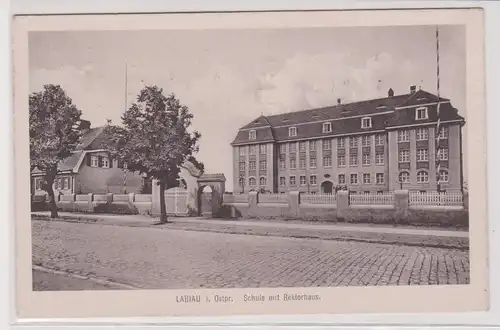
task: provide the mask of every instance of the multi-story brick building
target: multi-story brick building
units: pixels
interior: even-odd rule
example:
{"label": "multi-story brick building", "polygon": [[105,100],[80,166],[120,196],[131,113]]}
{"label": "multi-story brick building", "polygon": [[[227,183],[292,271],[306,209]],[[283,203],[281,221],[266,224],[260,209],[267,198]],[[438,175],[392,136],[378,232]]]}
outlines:
{"label": "multi-story brick building", "polygon": [[397,95],[390,88],[387,97],[359,102],[343,104],[339,99],[334,106],[268,116],[262,115],[240,129],[233,142],[234,193],[265,189],[272,192],[284,192],[294,190],[313,193],[317,192],[330,193],[338,186],[347,186],[349,190],[360,192],[385,191],[404,189],[423,191],[437,191],[436,158],[439,157],[440,189],[448,191],[460,191],[463,185],[462,128],[466,121],[451,104],[449,99],[439,98],[440,135],[439,149],[436,153],[436,138],[438,97],[411,85],[409,94]]}

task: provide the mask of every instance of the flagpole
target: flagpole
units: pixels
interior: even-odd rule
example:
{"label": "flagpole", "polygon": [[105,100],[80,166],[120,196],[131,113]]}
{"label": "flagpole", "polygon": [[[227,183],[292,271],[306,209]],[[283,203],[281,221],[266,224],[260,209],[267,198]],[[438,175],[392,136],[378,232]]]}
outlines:
{"label": "flagpole", "polygon": [[[128,104],[128,64],[126,61],[125,66],[125,86],[124,105],[124,112],[128,111],[127,110]],[[123,180],[124,190],[124,194],[127,194],[127,170],[125,164],[125,162],[122,162],[123,170]]]}
{"label": "flagpole", "polygon": [[437,191],[439,192],[441,191],[440,180],[440,162],[439,158],[440,154],[440,129],[441,131],[440,122],[440,61],[439,38],[439,29],[436,25],[436,75],[437,81],[436,79],[437,97],[438,97],[437,104],[437,111],[436,109],[437,120],[435,138],[435,151],[436,183]]}

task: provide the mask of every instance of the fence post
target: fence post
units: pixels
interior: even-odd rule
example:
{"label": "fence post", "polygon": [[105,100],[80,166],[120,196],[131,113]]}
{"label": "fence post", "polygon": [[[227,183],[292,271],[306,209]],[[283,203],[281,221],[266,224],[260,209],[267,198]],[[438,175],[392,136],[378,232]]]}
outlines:
{"label": "fence post", "polygon": [[258,192],[254,191],[250,191],[248,195],[249,203],[249,214],[250,216],[254,215],[258,215]]}
{"label": "fence post", "polygon": [[409,191],[407,190],[398,190],[394,192],[394,206],[395,210],[394,215],[394,223],[397,224],[402,220],[407,220],[408,218],[410,202],[409,199]]}
{"label": "fence post", "polygon": [[88,196],[88,211],[92,213],[94,212],[94,208],[93,203],[94,197],[93,199],[94,194],[93,193],[89,193]]}
{"label": "fence post", "polygon": [[463,194],[462,198],[464,209],[468,211],[469,209],[469,195],[468,191],[464,191]]}
{"label": "fence post", "polygon": [[336,210],[338,219],[343,219],[348,220],[349,200],[349,192],[344,190],[339,190],[337,193],[337,208]]}
{"label": "fence post", "polygon": [[133,211],[134,209],[135,211],[135,193],[129,193],[128,195],[128,199],[129,209]]}
{"label": "fence post", "polygon": [[113,201],[113,194],[111,193],[107,193],[106,196],[106,200],[107,204],[111,204]]}
{"label": "fence post", "polygon": [[292,191],[288,192],[288,199],[290,216],[295,217],[295,216],[299,216],[300,210],[300,195],[299,191]]}

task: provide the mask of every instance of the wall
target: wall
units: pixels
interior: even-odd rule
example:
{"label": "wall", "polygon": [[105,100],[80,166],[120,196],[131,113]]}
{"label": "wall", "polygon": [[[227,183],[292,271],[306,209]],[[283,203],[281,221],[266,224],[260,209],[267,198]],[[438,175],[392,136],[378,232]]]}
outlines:
{"label": "wall", "polygon": [[[124,173],[123,169],[117,167],[115,161],[112,168],[104,168],[88,166],[85,160],[81,165],[79,172],[75,178],[75,193],[80,194],[94,193],[101,194],[110,193],[121,194],[125,193],[124,188]],[[126,193],[140,193],[142,186],[143,177],[141,175],[128,171],[127,170],[126,179]],[[106,156],[106,153],[91,153],[94,155]]]}
{"label": "wall", "polygon": [[[271,219],[275,218],[286,219],[311,220],[389,224],[400,224],[446,226],[468,226],[468,197],[464,195],[464,206],[430,206],[410,205],[408,190],[395,191],[393,199],[384,204],[374,205],[356,205],[350,202],[348,191],[341,191],[337,193],[336,201],[329,204],[302,204],[299,192],[292,192],[285,194],[275,194],[274,196],[282,200],[271,202],[269,197],[265,197],[266,202],[262,203],[258,193],[253,191],[246,195],[238,195],[237,202],[234,195],[225,195],[225,207],[229,207],[233,210],[227,213],[234,218],[243,217],[263,219]],[[243,196],[246,196],[247,202],[244,202]]]}
{"label": "wall", "polygon": [[90,194],[69,194],[58,196],[56,199],[56,203],[59,209],[65,212],[78,212],[101,213],[128,214],[151,214],[152,202],[152,195],[146,195],[130,193],[128,194]]}

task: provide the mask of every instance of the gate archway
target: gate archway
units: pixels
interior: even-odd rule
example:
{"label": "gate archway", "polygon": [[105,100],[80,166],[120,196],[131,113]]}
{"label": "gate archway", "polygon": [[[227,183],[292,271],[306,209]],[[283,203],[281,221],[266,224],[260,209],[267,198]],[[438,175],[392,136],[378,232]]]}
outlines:
{"label": "gate archway", "polygon": [[334,187],[333,186],[333,182],[331,181],[323,181],[321,184],[321,193],[326,194],[332,194],[333,192]]}

